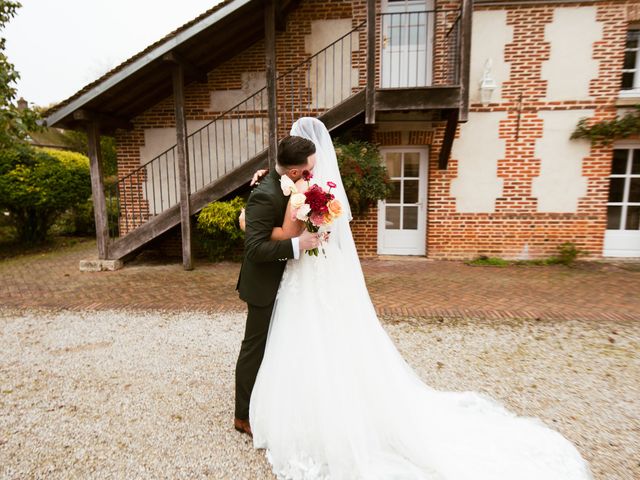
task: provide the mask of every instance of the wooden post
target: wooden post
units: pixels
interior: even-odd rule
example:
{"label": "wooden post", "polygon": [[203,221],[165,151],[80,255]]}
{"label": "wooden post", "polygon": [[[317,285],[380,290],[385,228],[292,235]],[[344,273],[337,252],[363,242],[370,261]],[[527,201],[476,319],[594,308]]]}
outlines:
{"label": "wooden post", "polygon": [[177,150],[179,177],[180,201],[181,225],[183,264],[184,270],[192,270],[192,246],[190,216],[190,180],[186,125],[186,121],[184,105],[184,72],[181,64],[176,63],[172,65],[173,71],[173,87],[177,143]]}
{"label": "wooden post", "polygon": [[266,76],[268,100],[269,145],[269,169],[274,170],[277,156],[277,137],[278,123],[277,112],[276,69],[275,35],[276,25],[276,0],[266,0],[265,5],[265,48]]}
{"label": "wooden post", "polygon": [[366,87],[365,110],[365,124],[375,124],[375,79],[376,73],[375,69],[376,61],[376,11],[375,13],[376,4],[376,0],[367,0],[367,41],[366,64]]}
{"label": "wooden post", "polygon": [[460,107],[459,122],[466,122],[468,118],[469,104],[469,88],[470,66],[471,40],[472,19],[473,9],[473,0],[462,0],[461,12],[460,47]]}
{"label": "wooden post", "polygon": [[94,218],[96,229],[96,234],[99,259],[104,260],[108,259],[108,239],[109,237],[107,212],[104,189],[102,170],[102,158],[100,144],[100,138],[99,127],[97,122],[92,121],[87,124],[88,148],[88,154],[90,161],[90,171],[92,190],[92,196],[94,208]]}
{"label": "wooden post", "polygon": [[439,169],[447,170],[449,159],[457,128],[459,116],[459,109],[453,109],[447,112],[447,122],[439,156]]}

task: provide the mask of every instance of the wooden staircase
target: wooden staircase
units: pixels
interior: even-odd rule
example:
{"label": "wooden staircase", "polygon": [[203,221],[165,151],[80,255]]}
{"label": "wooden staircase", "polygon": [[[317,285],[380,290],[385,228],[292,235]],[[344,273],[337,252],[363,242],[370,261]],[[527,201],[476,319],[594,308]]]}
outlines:
{"label": "wooden staircase", "polygon": [[[268,151],[265,149],[250,159],[243,162],[237,167],[190,195],[190,214],[195,214],[211,202],[215,201],[235,191],[248,183],[256,170],[268,167]],[[107,251],[109,260],[118,260],[130,255],[149,242],[181,223],[180,202],[150,218],[144,223],[122,237],[110,241]],[[365,104],[365,91],[361,90],[318,116],[330,132],[364,112]]]}
{"label": "wooden staircase", "polygon": [[[367,19],[331,44],[276,78],[275,71],[275,26],[273,1],[265,9],[266,86],[187,137],[184,109],[184,67],[177,56],[168,58],[173,64],[173,84],[176,124],[177,144],[118,180],[99,206],[98,243],[100,258],[118,260],[127,258],[149,242],[180,224],[183,242],[183,262],[186,269],[191,269],[190,217],[212,202],[229,195],[248,184],[255,171],[269,165],[269,151],[273,162],[278,133],[283,137],[297,117],[316,116],[332,131],[363,114],[363,124],[370,125],[380,121],[396,121],[399,115],[415,120],[447,121],[439,159],[440,168],[446,168],[458,123],[467,121],[471,15],[474,0],[462,0],[461,8],[444,8],[424,12],[375,14],[375,0],[367,0]],[[392,25],[404,25],[407,15],[421,16],[433,22],[435,43],[429,47],[439,52],[438,62],[431,73],[412,83],[402,82],[394,86],[382,80],[382,73],[376,59],[381,57],[382,42],[376,36],[376,25],[388,22]],[[105,205],[117,205],[117,214],[110,219]],[[393,74],[399,78],[415,78],[400,71]],[[97,145],[97,136],[90,131],[90,144]],[[91,180],[102,178],[97,166]],[[101,182],[95,182],[94,192],[101,190]],[[358,45],[365,45],[366,55]]]}

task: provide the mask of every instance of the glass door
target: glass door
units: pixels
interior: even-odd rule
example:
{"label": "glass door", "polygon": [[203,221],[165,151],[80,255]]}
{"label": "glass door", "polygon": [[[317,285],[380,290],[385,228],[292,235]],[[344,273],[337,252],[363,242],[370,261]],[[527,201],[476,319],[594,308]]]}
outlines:
{"label": "glass door", "polygon": [[634,148],[614,148],[611,171],[609,179],[609,193],[607,205],[607,228],[605,233],[604,250],[604,256],[623,257],[640,257],[640,144]]}
{"label": "glass door", "polygon": [[378,254],[425,255],[426,231],[427,165],[428,151],[424,148],[406,148],[381,149],[393,187],[393,191],[385,201],[379,202],[378,227]]}
{"label": "glass door", "polygon": [[433,0],[384,0],[381,18],[382,40],[381,50],[382,54],[381,88],[417,87],[430,86],[432,81],[433,45],[433,35],[435,15],[433,11]]}

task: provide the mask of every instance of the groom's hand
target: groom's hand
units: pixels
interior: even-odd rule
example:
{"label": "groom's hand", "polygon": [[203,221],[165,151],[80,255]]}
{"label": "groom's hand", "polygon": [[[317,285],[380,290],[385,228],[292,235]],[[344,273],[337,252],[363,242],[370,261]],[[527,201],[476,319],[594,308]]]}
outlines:
{"label": "groom's hand", "polygon": [[253,186],[259,183],[259,179],[260,180],[268,173],[268,169],[263,169],[256,171],[252,178],[251,183],[250,181],[250,186]]}
{"label": "groom's hand", "polygon": [[311,250],[319,246],[319,241],[318,234],[316,233],[309,232],[305,230],[299,237],[299,247],[301,251]]}

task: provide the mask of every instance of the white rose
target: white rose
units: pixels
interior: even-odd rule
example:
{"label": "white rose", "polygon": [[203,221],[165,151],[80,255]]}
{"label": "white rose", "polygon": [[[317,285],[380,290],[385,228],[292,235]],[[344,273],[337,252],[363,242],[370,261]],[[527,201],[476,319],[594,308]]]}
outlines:
{"label": "white rose", "polygon": [[310,205],[309,205],[305,203],[299,209],[296,214],[296,217],[298,220],[305,221],[307,220],[307,216],[311,209]]}
{"label": "white rose", "polygon": [[298,209],[304,205],[306,201],[306,198],[304,194],[300,193],[294,193],[291,197],[290,201],[291,205],[294,209]]}
{"label": "white rose", "polygon": [[282,191],[285,196],[289,196],[291,193],[296,191],[294,182],[286,175],[282,175],[280,179],[280,184]]}

